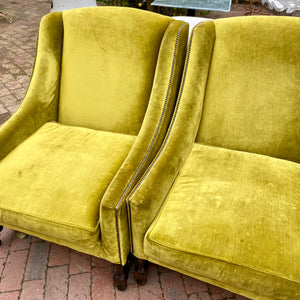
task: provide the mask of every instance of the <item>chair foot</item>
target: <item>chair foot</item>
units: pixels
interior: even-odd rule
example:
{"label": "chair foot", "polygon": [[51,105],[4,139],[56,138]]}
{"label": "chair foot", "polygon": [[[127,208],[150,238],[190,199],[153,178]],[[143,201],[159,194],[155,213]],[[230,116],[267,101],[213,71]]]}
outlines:
{"label": "chair foot", "polygon": [[115,264],[113,280],[114,282],[114,286],[116,286],[118,290],[125,290],[127,287],[127,280],[128,276],[126,276],[125,267],[120,264]]}
{"label": "chair foot", "polygon": [[148,261],[140,259],[137,259],[135,262],[134,277],[139,285],[145,285],[147,281],[147,279],[148,269],[150,264]]}
{"label": "chair foot", "polygon": [[124,267],[125,274],[127,277],[128,279],[128,275],[130,271],[131,267],[134,263],[136,258],[134,257],[132,253],[128,253],[130,254],[128,255],[126,263]]}
{"label": "chair foot", "polygon": [[115,285],[118,289],[119,290],[125,290],[127,287],[127,283],[128,275],[130,271],[131,267],[135,260],[135,258],[130,252],[127,258],[126,264],[123,266],[120,264],[115,264],[115,268],[113,280],[114,280],[114,287]]}

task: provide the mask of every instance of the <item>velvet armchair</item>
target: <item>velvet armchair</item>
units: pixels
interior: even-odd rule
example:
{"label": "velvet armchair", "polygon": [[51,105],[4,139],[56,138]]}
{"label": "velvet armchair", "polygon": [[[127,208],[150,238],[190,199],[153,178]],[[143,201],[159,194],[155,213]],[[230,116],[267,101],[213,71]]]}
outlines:
{"label": "velvet armchair", "polygon": [[136,278],[144,284],[146,277],[144,259],[153,262],[253,299],[300,299],[300,100],[300,19],[289,17],[270,17],[260,16],[222,19],[200,23],[193,29],[181,86],[172,122],[159,152],[128,198],[133,254],[139,258],[139,265],[135,273]]}
{"label": "velvet armchair", "polygon": [[17,112],[0,128],[0,224],[7,227],[105,259],[117,265],[114,281],[120,290],[126,288],[125,266],[130,247],[126,204],[124,200],[156,154],[163,140],[172,115],[183,68],[187,42],[188,24],[162,15],[133,9],[116,7],[94,7],[47,14],[42,20],[39,29],[36,54],[31,81],[25,97]]}

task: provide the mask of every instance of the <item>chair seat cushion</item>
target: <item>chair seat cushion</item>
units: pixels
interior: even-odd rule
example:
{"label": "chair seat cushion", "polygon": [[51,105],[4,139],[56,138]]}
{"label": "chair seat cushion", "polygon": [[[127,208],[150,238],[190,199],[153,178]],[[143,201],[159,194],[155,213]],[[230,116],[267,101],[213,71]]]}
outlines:
{"label": "chair seat cushion", "polygon": [[224,288],[238,290],[245,290],[257,295],[279,299],[300,299],[300,164],[261,155],[196,144],[175,182],[160,212],[147,232],[145,239],[145,252],[148,257],[187,272],[192,275],[223,283]]}
{"label": "chair seat cushion", "polygon": [[99,239],[99,204],[107,187],[124,160],[135,140],[134,136],[107,132],[103,132],[90,129],[61,125],[54,122],[49,122],[44,125],[30,137],[18,146],[0,162],[0,223],[13,228],[19,227],[30,232],[37,233],[89,247],[93,247]]}

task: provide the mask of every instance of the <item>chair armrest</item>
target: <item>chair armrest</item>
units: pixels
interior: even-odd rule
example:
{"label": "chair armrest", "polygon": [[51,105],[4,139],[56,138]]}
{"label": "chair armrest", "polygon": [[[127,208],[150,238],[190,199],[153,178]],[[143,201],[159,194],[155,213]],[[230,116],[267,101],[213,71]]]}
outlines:
{"label": "chair armrest", "polygon": [[[105,253],[107,259],[119,263],[124,264],[130,248],[126,202],[126,197],[145,171],[159,149],[169,125],[175,104],[176,96],[178,92],[184,63],[188,34],[188,25],[184,22],[172,20],[165,33],[161,44],[153,87],[148,107],[141,129],[131,150],[118,172],[110,184],[102,200],[100,210],[100,217],[101,239]],[[119,252],[119,257],[113,256]]]}
{"label": "chair armrest", "polygon": [[[143,242],[146,232],[155,218],[169,193],[180,171],[181,167],[188,156],[193,146],[198,130],[201,117],[205,90],[214,42],[215,33],[214,22],[208,21],[194,27],[191,36],[182,82],[173,117],[164,141],[158,153],[145,173],[127,199],[129,220],[133,254],[140,258],[147,259],[143,249]],[[202,33],[194,36],[193,31],[200,31]]]}
{"label": "chair armrest", "polygon": [[4,158],[8,153],[45,123],[48,121],[57,120],[57,107],[59,94],[60,71],[63,33],[62,20],[62,12],[48,14],[42,19],[39,30],[37,46],[34,65],[30,83],[25,97],[19,108],[13,116],[0,127],[0,160]]}

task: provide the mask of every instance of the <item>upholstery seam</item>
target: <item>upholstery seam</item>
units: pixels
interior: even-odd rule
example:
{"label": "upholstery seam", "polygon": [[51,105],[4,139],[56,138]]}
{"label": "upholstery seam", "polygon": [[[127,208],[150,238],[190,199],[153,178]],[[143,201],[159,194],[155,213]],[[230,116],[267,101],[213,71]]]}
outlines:
{"label": "upholstery seam", "polygon": [[140,170],[144,164],[151,150],[158,135],[159,130],[160,130],[165,113],[168,101],[171,88],[173,80],[175,65],[176,56],[178,47],[179,36],[181,31],[184,27],[188,25],[188,23],[184,23],[179,29],[176,37],[172,63],[168,86],[164,104],[161,114],[159,122],[154,135],[145,155],[143,159],[139,165],[131,179],[127,185],[122,195],[115,208],[115,219],[117,235],[118,246],[119,254],[120,264],[122,264],[122,260],[120,244],[120,234],[119,229],[118,214],[119,208],[132,184]]}

